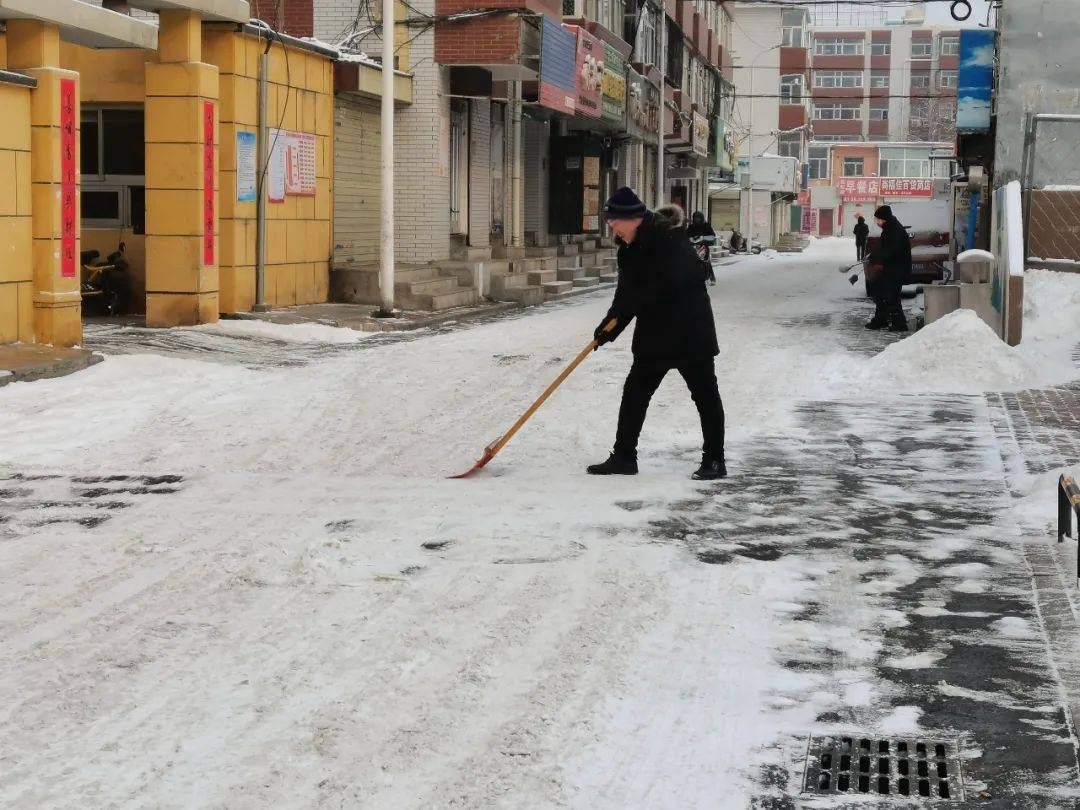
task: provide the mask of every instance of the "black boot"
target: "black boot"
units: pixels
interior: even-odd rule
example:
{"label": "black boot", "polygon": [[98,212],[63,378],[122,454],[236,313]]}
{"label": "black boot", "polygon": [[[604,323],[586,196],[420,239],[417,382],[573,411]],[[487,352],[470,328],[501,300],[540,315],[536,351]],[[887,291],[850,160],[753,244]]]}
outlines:
{"label": "black boot", "polygon": [[875,316],[865,326],[866,329],[873,330],[880,330],[886,328],[888,322]]}
{"label": "black boot", "polygon": [[587,473],[593,475],[637,475],[638,469],[636,459],[628,458],[618,455],[615,452],[611,453],[606,461],[598,464],[589,465],[587,468]]}
{"label": "black boot", "polygon": [[711,459],[703,457],[701,465],[691,476],[694,480],[715,480],[725,478],[727,474],[725,459]]}
{"label": "black boot", "polygon": [[888,328],[888,332],[905,332],[910,331],[906,320],[894,319],[890,324]]}

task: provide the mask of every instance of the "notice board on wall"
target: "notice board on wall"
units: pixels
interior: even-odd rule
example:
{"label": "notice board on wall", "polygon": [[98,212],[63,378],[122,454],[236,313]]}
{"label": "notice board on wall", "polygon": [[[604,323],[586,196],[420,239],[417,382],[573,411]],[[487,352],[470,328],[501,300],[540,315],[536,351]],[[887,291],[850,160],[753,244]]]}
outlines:
{"label": "notice board on wall", "polygon": [[315,196],[316,186],[315,159],[316,143],[314,134],[274,129],[269,129],[269,160],[267,181],[269,202],[280,203],[284,201],[286,196]]}

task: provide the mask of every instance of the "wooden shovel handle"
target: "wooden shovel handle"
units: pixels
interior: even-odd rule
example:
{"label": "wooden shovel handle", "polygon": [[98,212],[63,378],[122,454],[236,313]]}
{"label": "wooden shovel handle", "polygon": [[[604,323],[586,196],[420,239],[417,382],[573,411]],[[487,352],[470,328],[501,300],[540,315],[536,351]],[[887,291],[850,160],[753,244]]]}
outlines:
{"label": "wooden shovel handle", "polygon": [[[501,450],[519,430],[561,384],[598,346],[598,341],[593,339],[560,374],[503,436],[487,448],[493,456]],[[603,332],[610,332],[614,330],[617,324],[617,319],[613,318],[603,327]]]}

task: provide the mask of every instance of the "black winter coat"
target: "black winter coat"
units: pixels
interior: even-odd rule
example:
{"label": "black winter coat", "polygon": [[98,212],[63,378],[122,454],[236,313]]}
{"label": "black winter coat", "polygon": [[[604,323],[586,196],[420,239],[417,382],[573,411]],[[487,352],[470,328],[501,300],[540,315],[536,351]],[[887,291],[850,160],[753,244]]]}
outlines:
{"label": "black winter coat", "polygon": [[700,224],[697,224],[692,222],[686,227],[687,236],[691,238],[702,236],[715,236],[715,232],[709,223],[707,221]]}
{"label": "black winter coat", "polygon": [[858,223],[854,226],[853,235],[858,243],[865,243],[869,234],[869,226],[863,221]]}
{"label": "black winter coat", "polygon": [[711,303],[705,283],[706,269],[693,250],[684,227],[682,210],[673,206],[647,213],[631,245],[621,245],[618,251],[618,282],[612,305],[604,319],[605,325],[613,316],[618,322],[611,339],[618,336],[636,318],[638,322],[633,336],[632,350],[636,359],[675,366],[687,361],[714,357],[719,351]]}
{"label": "black winter coat", "polygon": [[882,265],[883,269],[879,282],[886,290],[902,286],[910,275],[912,262],[910,239],[906,230],[896,218],[893,217],[885,222],[881,236],[869,257],[869,263]]}

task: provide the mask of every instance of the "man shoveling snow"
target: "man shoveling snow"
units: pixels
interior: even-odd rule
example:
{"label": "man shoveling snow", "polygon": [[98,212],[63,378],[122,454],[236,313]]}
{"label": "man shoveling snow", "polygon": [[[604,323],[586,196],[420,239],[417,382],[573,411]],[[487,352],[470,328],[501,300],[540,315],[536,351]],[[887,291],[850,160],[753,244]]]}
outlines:
{"label": "man shoveling snow", "polygon": [[[637,474],[637,444],[650,401],[669,370],[677,370],[686,383],[699,413],[703,437],[703,461],[692,477],[701,481],[726,477],[724,446],[724,413],[714,369],[714,358],[719,352],[711,304],[705,283],[705,272],[689,241],[681,208],[673,206],[650,212],[630,188],[620,188],[605,205],[604,214],[618,242],[618,283],[611,307],[593,335],[599,346],[616,339],[635,317],[637,322],[632,345],[634,359],[624,387],[614,448],[607,461],[587,467],[587,472],[594,475]],[[613,330],[604,329],[613,318],[618,323]]]}

